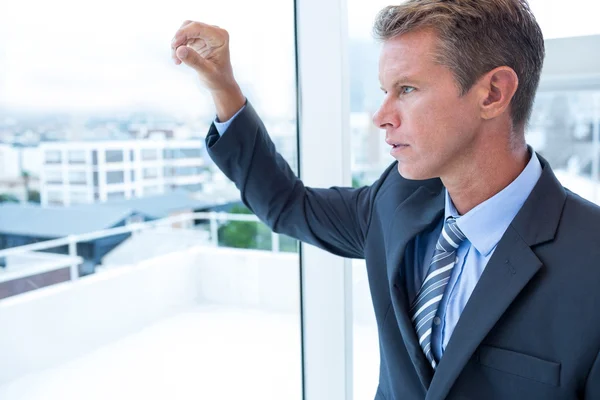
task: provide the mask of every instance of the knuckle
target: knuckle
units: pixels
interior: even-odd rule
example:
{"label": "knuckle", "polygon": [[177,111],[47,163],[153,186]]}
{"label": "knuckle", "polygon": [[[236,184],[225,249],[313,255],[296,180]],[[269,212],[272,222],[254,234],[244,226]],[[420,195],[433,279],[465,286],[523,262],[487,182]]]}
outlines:
{"label": "knuckle", "polygon": [[229,41],[229,36],[230,36],[228,31],[224,29],[219,29],[219,34],[221,38],[225,41]]}

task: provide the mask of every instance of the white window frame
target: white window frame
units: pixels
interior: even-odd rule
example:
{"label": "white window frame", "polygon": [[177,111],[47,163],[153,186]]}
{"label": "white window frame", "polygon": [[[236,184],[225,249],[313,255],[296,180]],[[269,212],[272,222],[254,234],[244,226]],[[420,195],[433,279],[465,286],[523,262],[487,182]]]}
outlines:
{"label": "white window frame", "polygon": [[[345,0],[296,0],[297,98],[300,177],[306,185],[316,187],[351,186],[349,113],[350,107],[349,90],[347,14]],[[309,245],[301,244],[300,249],[301,270],[301,308],[303,363],[303,388],[304,400],[351,400],[353,396],[353,353],[352,273],[350,260],[335,256]]]}

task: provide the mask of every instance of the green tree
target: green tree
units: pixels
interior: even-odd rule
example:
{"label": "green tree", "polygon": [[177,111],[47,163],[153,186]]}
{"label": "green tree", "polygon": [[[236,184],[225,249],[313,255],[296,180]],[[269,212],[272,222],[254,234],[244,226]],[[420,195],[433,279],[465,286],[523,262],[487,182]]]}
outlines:
{"label": "green tree", "polygon": [[39,191],[33,190],[29,190],[28,193],[28,198],[29,202],[38,203],[40,203],[41,202],[40,193]]}
{"label": "green tree", "polygon": [[22,178],[24,183],[26,196],[28,196],[25,198],[25,202],[28,202],[29,200],[29,194],[30,192],[29,185],[31,177],[31,175],[28,171],[22,170],[21,173]]}
{"label": "green tree", "polygon": [[[239,248],[257,248],[257,243],[256,239],[257,233],[257,223],[250,221],[230,221],[219,227],[218,231],[219,245],[223,246]],[[246,206],[234,206],[230,212],[233,214],[253,214]]]}
{"label": "green tree", "polygon": [[[229,247],[268,250],[272,250],[272,238],[270,228],[261,222],[245,221],[230,221],[219,227],[218,231],[219,245]],[[298,247],[298,241],[285,235],[280,235],[280,251],[296,252]],[[246,206],[234,206],[230,212],[233,214],[242,214],[251,215],[252,213]]]}
{"label": "green tree", "polygon": [[19,201],[19,199],[13,195],[9,194],[0,194],[0,203],[9,202],[14,203],[18,203]]}

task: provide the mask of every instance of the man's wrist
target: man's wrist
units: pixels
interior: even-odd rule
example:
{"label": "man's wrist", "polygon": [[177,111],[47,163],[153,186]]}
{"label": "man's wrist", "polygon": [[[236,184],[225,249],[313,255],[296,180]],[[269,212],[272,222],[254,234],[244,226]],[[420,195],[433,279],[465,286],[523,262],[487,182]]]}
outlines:
{"label": "man's wrist", "polygon": [[210,91],[216,108],[217,116],[220,122],[225,122],[232,118],[246,103],[246,99],[238,85],[234,84],[232,86],[218,90]]}

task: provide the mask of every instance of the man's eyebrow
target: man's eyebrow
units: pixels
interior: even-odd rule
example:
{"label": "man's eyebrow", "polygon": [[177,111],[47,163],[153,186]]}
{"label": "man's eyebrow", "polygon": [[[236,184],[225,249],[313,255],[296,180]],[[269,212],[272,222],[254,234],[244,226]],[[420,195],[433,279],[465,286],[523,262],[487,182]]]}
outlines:
{"label": "man's eyebrow", "polygon": [[[408,84],[412,84],[416,83],[414,79],[407,76],[402,76],[394,81],[394,84],[391,86],[395,89],[398,90],[403,86]],[[381,91],[385,91],[385,90],[381,84],[380,87]]]}

